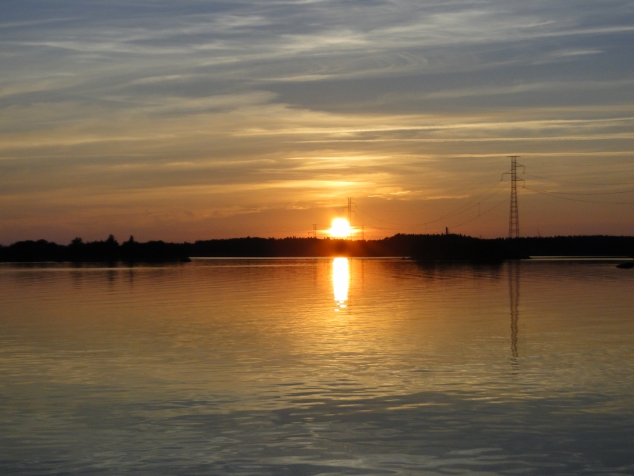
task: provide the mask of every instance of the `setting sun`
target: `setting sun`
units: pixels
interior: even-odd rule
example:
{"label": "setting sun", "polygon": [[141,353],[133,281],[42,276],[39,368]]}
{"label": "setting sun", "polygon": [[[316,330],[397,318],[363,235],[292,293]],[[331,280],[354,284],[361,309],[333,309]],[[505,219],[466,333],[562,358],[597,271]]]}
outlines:
{"label": "setting sun", "polygon": [[351,228],[349,223],[347,219],[341,218],[337,218],[332,221],[331,229],[328,231],[331,236],[337,238],[342,238],[349,237],[351,233]]}

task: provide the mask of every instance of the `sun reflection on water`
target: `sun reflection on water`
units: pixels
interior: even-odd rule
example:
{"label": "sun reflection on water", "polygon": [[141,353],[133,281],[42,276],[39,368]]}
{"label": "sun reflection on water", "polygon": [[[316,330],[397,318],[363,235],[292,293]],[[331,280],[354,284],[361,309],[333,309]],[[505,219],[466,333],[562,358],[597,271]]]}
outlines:
{"label": "sun reflection on water", "polygon": [[333,261],[333,281],[334,297],[336,305],[335,311],[338,311],[347,307],[346,302],[348,299],[349,281],[350,277],[349,270],[349,260],[346,258],[335,258]]}

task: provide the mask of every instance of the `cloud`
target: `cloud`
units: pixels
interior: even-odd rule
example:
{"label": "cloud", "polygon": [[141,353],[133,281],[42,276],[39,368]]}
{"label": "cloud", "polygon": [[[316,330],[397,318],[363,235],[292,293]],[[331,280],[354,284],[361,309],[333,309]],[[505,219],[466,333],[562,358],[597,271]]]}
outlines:
{"label": "cloud", "polygon": [[[82,209],[81,226],[90,227],[90,211],[132,224],[144,214],[159,217],[162,210],[186,230],[195,220],[251,217],[278,210],[307,214],[334,206],[347,196],[372,197],[375,201],[408,202],[413,213],[432,214],[495,183],[506,168],[506,154],[553,158],[539,169],[540,174],[560,173],[562,160],[581,165],[602,161],[601,173],[610,179],[632,173],[623,165],[634,159],[632,64],[628,47],[634,37],[633,12],[625,2],[576,0],[521,2],[517,0],[430,1],[406,0],[245,1],[228,3],[194,1],[100,2],[33,0],[30,8],[11,1],[0,26],[0,206],[0,220],[17,210],[32,221],[71,223],[75,203]],[[293,230],[294,223],[279,221],[279,230]],[[56,204],[46,214],[43,203]],[[24,218],[20,229],[27,230],[29,219]]]}

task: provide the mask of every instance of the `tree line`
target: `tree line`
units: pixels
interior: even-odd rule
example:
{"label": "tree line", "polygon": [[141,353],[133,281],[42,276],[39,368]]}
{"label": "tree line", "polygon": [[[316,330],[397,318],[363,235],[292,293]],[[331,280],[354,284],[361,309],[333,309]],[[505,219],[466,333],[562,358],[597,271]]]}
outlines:
{"label": "tree line", "polygon": [[489,262],[533,256],[634,256],[634,237],[624,236],[566,236],[507,239],[483,239],[454,234],[444,235],[423,235],[399,234],[379,240],[358,240],[305,238],[291,237],[281,239],[252,237],[204,240],[191,243],[171,243],[160,241],[136,242],[132,236],[121,244],[111,234],[106,240],[86,242],[77,237],[66,246],[43,240],[20,241],[7,246],[0,246],[0,261],[7,262],[168,262],[189,261],[191,257],[321,257],[342,256],[365,257],[406,257],[423,261],[446,260],[460,260]]}

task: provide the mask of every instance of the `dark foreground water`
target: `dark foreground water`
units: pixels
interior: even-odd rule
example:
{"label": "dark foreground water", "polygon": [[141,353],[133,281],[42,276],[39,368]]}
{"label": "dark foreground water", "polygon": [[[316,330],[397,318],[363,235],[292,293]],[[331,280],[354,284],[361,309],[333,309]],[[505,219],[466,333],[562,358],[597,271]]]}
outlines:
{"label": "dark foreground water", "polygon": [[634,474],[634,271],[616,269],[612,262],[523,262],[494,267],[448,266],[422,267],[406,260],[198,260],[184,265],[126,268],[70,267],[62,265],[0,266],[0,475],[106,474],[173,475],[208,474],[262,475],[567,474]]}

